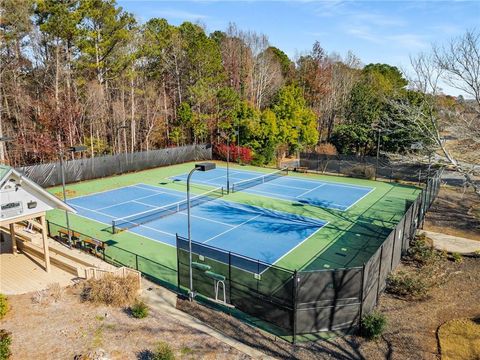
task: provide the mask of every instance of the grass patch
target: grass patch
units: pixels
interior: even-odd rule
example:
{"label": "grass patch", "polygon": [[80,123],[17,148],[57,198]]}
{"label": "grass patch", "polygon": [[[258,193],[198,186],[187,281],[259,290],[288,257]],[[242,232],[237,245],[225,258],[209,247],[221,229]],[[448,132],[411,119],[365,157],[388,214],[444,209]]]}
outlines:
{"label": "grass patch", "polygon": [[133,303],[137,298],[139,289],[138,278],[134,275],[128,275],[125,277],[116,276],[112,274],[107,274],[100,279],[91,279],[83,283],[83,286],[81,296],[84,301],[89,301],[95,303],[101,303],[114,306],[127,306]]}
{"label": "grass patch", "polygon": [[443,324],[438,331],[439,342],[441,350],[442,360],[467,359],[480,359],[480,324],[477,323],[469,319],[455,319]]}
{"label": "grass patch", "polygon": [[151,360],[175,360],[175,355],[173,350],[169,344],[165,342],[159,342],[157,346],[153,352],[152,350],[151,356]]}
{"label": "grass patch", "polygon": [[398,271],[398,272],[390,274],[387,279],[387,284],[386,291],[391,294],[402,298],[416,300],[420,300],[426,298],[429,290],[429,286],[423,276],[417,273],[409,273],[402,271]]}
{"label": "grass patch", "polygon": [[424,234],[421,234],[416,236],[414,240],[411,242],[411,246],[408,251],[406,260],[412,262],[419,267],[429,266],[436,265],[440,262],[444,260],[446,257],[445,253],[437,250],[433,246],[433,241]]}
{"label": "grass patch", "polygon": [[7,314],[9,310],[9,306],[7,297],[5,295],[1,294],[0,295],[0,319],[1,319]]}
{"label": "grass patch", "polygon": [[131,315],[135,318],[141,319],[147,317],[149,312],[149,309],[145,302],[141,301],[136,301],[130,308]]}
{"label": "grass patch", "polygon": [[361,321],[361,335],[367,339],[371,340],[376,339],[381,336],[385,329],[387,325],[387,320],[386,316],[382,313],[374,311],[374,312],[364,316]]}
{"label": "grass patch", "polygon": [[11,338],[11,333],[3,329],[0,329],[0,360],[5,360],[10,358],[11,352],[10,347],[12,339]]}

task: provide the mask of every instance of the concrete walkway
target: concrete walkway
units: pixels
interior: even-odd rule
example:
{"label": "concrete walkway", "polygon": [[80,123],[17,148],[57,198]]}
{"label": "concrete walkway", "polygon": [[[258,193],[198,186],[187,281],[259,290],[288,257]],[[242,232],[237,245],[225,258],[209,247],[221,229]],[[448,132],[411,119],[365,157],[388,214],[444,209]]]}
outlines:
{"label": "concrete walkway", "polygon": [[222,342],[255,359],[275,359],[267,355],[219,332],[196,318],[191,316],[186,313],[176,309],[176,294],[166,289],[144,279],[142,279],[143,288],[142,297],[149,305],[150,307],[159,311],[167,313],[169,316],[194,329],[204,332]]}
{"label": "concrete walkway", "polygon": [[419,230],[418,233],[425,233],[425,235],[433,240],[433,244],[436,249],[441,250],[445,250],[450,253],[471,254],[480,251],[480,241],[478,241],[460,237],[443,234],[429,231]]}

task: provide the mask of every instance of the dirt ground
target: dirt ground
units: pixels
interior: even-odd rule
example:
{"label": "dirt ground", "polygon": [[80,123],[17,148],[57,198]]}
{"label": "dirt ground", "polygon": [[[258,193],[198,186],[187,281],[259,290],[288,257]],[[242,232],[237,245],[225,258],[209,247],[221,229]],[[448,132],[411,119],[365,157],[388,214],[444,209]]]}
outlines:
{"label": "dirt ground", "polygon": [[425,230],[437,232],[455,236],[458,236],[480,241],[480,196],[476,195],[471,189],[453,188],[442,187],[440,191],[439,195],[435,201],[427,214],[424,226]]}
{"label": "dirt ground", "polygon": [[105,306],[99,306],[80,302],[78,288],[68,288],[57,303],[51,297],[44,304],[33,304],[31,294],[9,296],[11,310],[1,322],[0,327],[12,332],[12,358],[21,360],[30,359],[40,360],[63,359],[74,359],[75,355],[85,354],[96,349],[103,349],[111,359],[147,359],[148,351],[154,349],[157,342],[164,341],[172,346],[178,359],[247,359],[247,356],[204,333],[185,326],[165,313],[151,312],[146,319],[133,319],[124,309]]}
{"label": "dirt ground", "polygon": [[[410,359],[414,360],[425,359],[439,359],[436,332],[439,326],[449,320],[460,317],[473,318],[480,316],[480,258],[465,258],[462,263],[455,263],[446,259],[441,265],[446,280],[438,287],[432,290],[428,299],[421,301],[408,301],[399,299],[387,294],[382,295],[378,309],[388,317],[388,326],[382,337],[375,341],[367,341],[360,337],[351,335],[308,343],[301,343],[295,346],[266,334],[243,323],[225,314],[220,315],[203,306],[193,305],[187,301],[179,301],[178,307],[187,312],[192,314],[228,335],[277,358],[286,359],[394,359]],[[406,265],[402,264],[398,270],[405,269]]]}

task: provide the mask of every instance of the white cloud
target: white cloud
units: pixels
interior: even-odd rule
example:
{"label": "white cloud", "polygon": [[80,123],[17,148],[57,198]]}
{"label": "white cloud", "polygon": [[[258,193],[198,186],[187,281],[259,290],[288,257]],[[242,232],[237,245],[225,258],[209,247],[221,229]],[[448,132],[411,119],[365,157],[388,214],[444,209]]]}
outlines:
{"label": "white cloud", "polygon": [[387,40],[393,41],[402,46],[409,49],[420,49],[429,47],[429,43],[426,41],[424,36],[416,34],[409,33],[400,34],[392,35],[386,37]]}
{"label": "white cloud", "polygon": [[377,43],[382,43],[384,39],[380,35],[376,34],[373,33],[368,26],[351,26],[346,28],[346,31],[348,34],[361,39],[366,40],[370,42]]}
{"label": "white cloud", "polygon": [[203,14],[194,13],[186,11],[180,10],[168,9],[164,9],[166,10],[161,10],[153,11],[152,13],[156,16],[168,18],[172,19],[191,20],[205,19],[209,17],[208,16]]}

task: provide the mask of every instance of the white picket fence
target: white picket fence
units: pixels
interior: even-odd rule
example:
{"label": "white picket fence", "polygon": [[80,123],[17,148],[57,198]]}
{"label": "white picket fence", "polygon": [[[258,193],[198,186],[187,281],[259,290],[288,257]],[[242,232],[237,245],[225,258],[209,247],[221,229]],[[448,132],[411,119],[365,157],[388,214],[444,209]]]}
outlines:
{"label": "white picket fence", "polygon": [[138,281],[139,288],[141,289],[141,272],[127,267],[121,267],[114,270],[106,270],[93,267],[85,268],[85,277],[87,280],[91,279],[95,279],[95,280],[103,278],[107,274],[112,274],[116,276],[119,276],[123,278],[127,277],[129,275],[133,275],[137,277]]}

